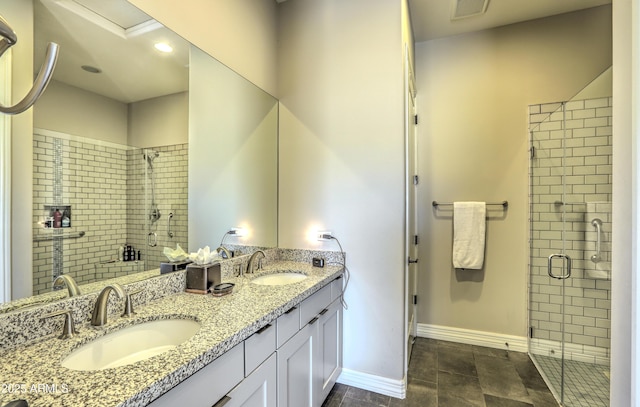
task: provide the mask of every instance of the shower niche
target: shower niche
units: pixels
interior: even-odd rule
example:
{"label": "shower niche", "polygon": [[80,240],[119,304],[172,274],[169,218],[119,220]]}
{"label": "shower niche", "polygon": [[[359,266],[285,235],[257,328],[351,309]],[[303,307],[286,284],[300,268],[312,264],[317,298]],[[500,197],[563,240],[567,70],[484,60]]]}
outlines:
{"label": "shower niche", "polygon": [[70,228],[72,225],[72,216],[71,205],[44,205],[43,211],[42,222],[42,226],[45,228]]}

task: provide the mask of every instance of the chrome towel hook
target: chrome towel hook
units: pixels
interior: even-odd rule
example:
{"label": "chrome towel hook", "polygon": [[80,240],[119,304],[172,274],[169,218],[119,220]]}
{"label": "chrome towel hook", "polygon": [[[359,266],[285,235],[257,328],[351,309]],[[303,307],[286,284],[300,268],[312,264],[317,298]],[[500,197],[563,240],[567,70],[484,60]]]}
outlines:
{"label": "chrome towel hook", "polygon": [[[59,48],[58,44],[54,43],[49,43],[46,52],[45,61],[39,72],[31,89],[23,99],[14,106],[7,107],[0,104],[0,112],[10,115],[20,114],[30,108],[37,100],[45,90],[51,79],[54,71],[57,60]],[[17,42],[17,37],[15,33],[4,19],[0,16],[0,49],[0,57],[12,46]]]}

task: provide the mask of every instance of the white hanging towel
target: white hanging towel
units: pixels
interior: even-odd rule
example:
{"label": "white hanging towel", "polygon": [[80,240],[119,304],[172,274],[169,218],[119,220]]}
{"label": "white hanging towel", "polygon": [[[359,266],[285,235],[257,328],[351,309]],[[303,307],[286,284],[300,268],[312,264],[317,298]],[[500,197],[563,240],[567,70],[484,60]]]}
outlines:
{"label": "white hanging towel", "polygon": [[486,206],[485,202],[454,202],[454,210],[453,219],[454,225],[452,254],[454,267],[461,269],[481,269],[483,266],[485,246],[486,212]]}

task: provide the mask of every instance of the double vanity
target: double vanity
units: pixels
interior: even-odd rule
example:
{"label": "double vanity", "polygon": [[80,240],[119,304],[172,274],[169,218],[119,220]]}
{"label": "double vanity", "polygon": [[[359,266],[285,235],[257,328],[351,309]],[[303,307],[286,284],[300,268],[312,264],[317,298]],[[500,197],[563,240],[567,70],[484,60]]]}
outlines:
{"label": "double vanity", "polygon": [[[338,260],[320,268],[311,266],[311,256],[317,256],[319,252],[273,250],[269,262],[260,270],[241,278],[234,276],[233,270],[244,266],[242,258],[232,260],[223,270],[223,281],[235,284],[233,293],[221,297],[185,293],[185,271],[180,271],[125,285],[126,293],[141,292],[131,296],[134,314],[128,317],[121,316],[125,301],[111,294],[108,303],[108,320],[103,326],[91,326],[89,319],[98,294],[93,293],[67,299],[39,307],[0,314],[0,359],[0,407],[16,399],[28,400],[29,406],[210,406],[319,407],[336,381],[342,367],[342,319],[343,267]],[[78,333],[70,338],[60,339],[65,318],[50,314],[71,311]]]}

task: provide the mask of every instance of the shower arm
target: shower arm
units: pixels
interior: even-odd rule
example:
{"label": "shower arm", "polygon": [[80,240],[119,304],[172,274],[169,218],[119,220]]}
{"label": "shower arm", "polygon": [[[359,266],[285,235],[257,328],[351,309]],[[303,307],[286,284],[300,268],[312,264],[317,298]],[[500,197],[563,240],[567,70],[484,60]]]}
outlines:
{"label": "shower arm", "polygon": [[[5,106],[0,104],[0,112],[10,115],[20,114],[30,108],[35,103],[45,90],[49,83],[53,75],[58,56],[59,48],[58,44],[54,43],[49,43],[46,50],[45,61],[40,70],[31,89],[23,99],[13,106]],[[17,37],[15,33],[4,19],[0,16],[0,49],[0,57],[12,46],[17,42]]]}

